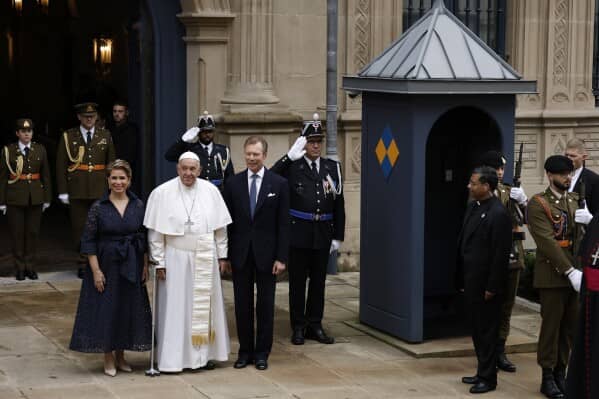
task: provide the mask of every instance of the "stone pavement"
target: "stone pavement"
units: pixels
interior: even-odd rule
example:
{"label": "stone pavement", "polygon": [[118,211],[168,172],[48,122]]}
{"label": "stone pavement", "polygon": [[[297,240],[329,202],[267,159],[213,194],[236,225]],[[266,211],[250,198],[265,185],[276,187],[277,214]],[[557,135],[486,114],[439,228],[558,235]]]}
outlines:
{"label": "stone pavement", "polygon": [[[232,366],[236,353],[231,354],[231,359],[212,371],[186,372],[151,378],[145,377],[143,371],[148,368],[149,353],[126,353],[134,373],[120,373],[113,378],[102,375],[102,355],[74,353],[68,347],[81,282],[70,272],[44,273],[40,282],[17,282],[11,278],[0,278],[0,398],[56,399],[167,398],[293,398],[297,399],[322,398],[469,398],[468,387],[460,382],[460,377],[475,373],[475,358],[470,357],[415,358],[404,351],[368,334],[368,330],[353,328],[358,319],[358,273],[344,273],[329,277],[325,315],[325,328],[338,339],[336,345],[324,345],[308,340],[305,346],[292,346],[289,341],[287,283],[282,282],[277,285],[275,339],[268,370],[261,372],[252,367],[236,371]],[[510,355],[519,368],[516,374],[499,373],[498,391],[482,396],[486,398],[542,398],[538,392],[540,371],[536,365],[534,352]],[[515,315],[520,332],[534,337],[538,328],[538,314],[520,306]],[[230,281],[223,281],[233,352],[238,348],[235,332],[232,285]],[[441,348],[446,345],[442,340],[434,343]]]}

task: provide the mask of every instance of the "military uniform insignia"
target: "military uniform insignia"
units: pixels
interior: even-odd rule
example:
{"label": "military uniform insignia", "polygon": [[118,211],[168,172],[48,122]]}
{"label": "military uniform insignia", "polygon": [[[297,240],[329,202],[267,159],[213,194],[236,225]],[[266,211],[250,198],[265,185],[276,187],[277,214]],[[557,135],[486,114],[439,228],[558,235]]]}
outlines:
{"label": "military uniform insignia", "polygon": [[99,143],[98,141],[98,145],[107,145],[107,141],[106,138],[103,138]]}

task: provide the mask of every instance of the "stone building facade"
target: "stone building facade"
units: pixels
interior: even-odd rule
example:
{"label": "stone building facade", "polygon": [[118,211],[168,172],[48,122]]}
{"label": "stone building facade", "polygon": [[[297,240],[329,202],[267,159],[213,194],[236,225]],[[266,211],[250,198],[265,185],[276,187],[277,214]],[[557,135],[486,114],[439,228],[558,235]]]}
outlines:
{"label": "stone building facade", "polygon": [[[248,134],[263,134],[269,142],[269,164],[283,155],[299,133],[302,119],[309,119],[316,110],[325,120],[326,81],[326,1],[319,0],[181,0],[181,13],[177,16],[185,28],[187,100],[187,126],[191,125],[205,108],[215,114],[220,129],[219,140],[231,146],[235,165],[243,165],[242,144]],[[547,156],[563,152],[568,139],[574,137],[584,139],[590,154],[587,166],[599,169],[599,117],[592,88],[595,0],[507,0],[506,5],[506,58],[525,78],[538,80],[538,94],[519,96],[516,114],[516,145],[524,141],[523,183],[529,196],[545,186],[543,162]],[[338,58],[339,87],[343,74],[354,74],[401,35],[404,0],[339,0]],[[361,112],[360,98],[351,98],[339,88],[338,154],[343,167],[347,218],[346,239],[341,248],[340,269],[359,269],[360,182],[361,152],[360,144]]]}

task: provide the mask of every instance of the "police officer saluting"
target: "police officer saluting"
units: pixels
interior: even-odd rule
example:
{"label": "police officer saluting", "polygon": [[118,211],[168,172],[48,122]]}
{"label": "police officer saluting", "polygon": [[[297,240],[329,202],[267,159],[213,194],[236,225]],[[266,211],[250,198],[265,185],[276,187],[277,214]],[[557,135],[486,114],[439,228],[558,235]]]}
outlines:
{"label": "police officer saluting", "polygon": [[576,260],[576,254],[582,235],[580,224],[588,224],[593,217],[586,208],[579,209],[578,194],[568,192],[574,168],[572,160],[562,155],[554,155],[547,159],[544,166],[550,186],[543,192],[535,195],[528,201],[528,226],[537,246],[536,261],[534,275],[534,287],[539,289],[542,319],[536,360],[542,369],[542,383],[539,391],[549,398],[564,398],[565,386],[565,375],[578,317],[578,294],[581,285],[582,275]]}
{"label": "police officer saluting", "polygon": [[[314,114],[314,120],[305,122],[302,133],[285,156],[276,162],[271,170],[287,178],[290,189],[290,206],[291,228],[289,264],[289,293],[291,326],[293,331],[291,339],[292,343],[298,345],[303,344],[305,338],[328,344],[334,343],[334,338],[327,335],[322,326],[326,272],[330,252],[337,250],[344,238],[345,220],[344,200],[340,165],[336,161],[320,157],[323,136],[322,127],[318,114]],[[305,297],[306,280],[310,278],[307,301]]]}
{"label": "police officer saluting", "polygon": [[234,175],[234,171],[229,148],[224,145],[214,143],[214,135],[215,125],[213,117],[204,110],[204,114],[198,118],[198,125],[191,128],[182,135],[181,139],[172,145],[167,151],[165,155],[166,160],[173,162],[178,162],[180,155],[187,151],[191,151],[197,154],[200,159],[201,171],[199,178],[207,180],[214,184],[222,192],[226,180]]}
{"label": "police officer saluting", "polygon": [[38,278],[34,265],[34,260],[40,229],[41,215],[44,210],[49,207],[52,198],[49,166],[45,148],[40,144],[32,142],[34,124],[31,119],[17,119],[16,124],[16,135],[19,140],[15,143],[4,147],[0,158],[0,212],[7,215],[9,228],[12,236],[13,244],[13,253],[16,264],[16,279],[21,281],[27,277],[33,281]]}
{"label": "police officer saluting", "polygon": [[[58,197],[63,204],[70,206],[70,214],[73,237],[77,250],[79,250],[80,239],[87,219],[88,210],[94,201],[102,197],[107,190],[106,165],[115,160],[115,151],[110,132],[106,129],[94,127],[98,116],[97,109],[97,104],[89,102],[74,106],[81,125],[68,130],[60,137],[57,150],[56,169],[56,174]],[[83,279],[84,267],[88,258],[81,256],[79,261],[78,276]]]}

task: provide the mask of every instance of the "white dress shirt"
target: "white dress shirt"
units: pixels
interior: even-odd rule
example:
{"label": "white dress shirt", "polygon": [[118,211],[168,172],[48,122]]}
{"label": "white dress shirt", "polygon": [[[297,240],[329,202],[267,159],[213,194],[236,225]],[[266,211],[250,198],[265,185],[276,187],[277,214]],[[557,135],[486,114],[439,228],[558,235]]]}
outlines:
{"label": "white dress shirt", "polygon": [[[81,125],[80,126],[80,131],[86,144],[90,144],[88,143],[87,142],[87,134],[88,130],[86,129]],[[93,127],[89,130],[91,133],[91,135],[92,141],[94,136],[95,131],[95,127]]]}
{"label": "white dress shirt", "polygon": [[314,162],[316,163],[316,167],[318,172],[320,171],[320,160],[321,158],[319,157],[316,159],[314,161],[305,156],[304,157],[305,161],[307,162],[309,167],[312,168],[311,164]]}
{"label": "white dress shirt", "polygon": [[213,148],[213,142],[211,142],[207,145],[201,144],[203,148],[207,151],[208,155],[211,155]]}
{"label": "white dress shirt", "polygon": [[570,187],[568,188],[568,192],[572,192],[577,182],[580,177],[582,170],[583,170],[583,166],[581,166],[581,167],[575,170],[572,177]]}
{"label": "white dress shirt", "polygon": [[18,146],[21,152],[21,153],[25,154],[25,148],[29,148],[30,151],[31,149],[31,141],[30,143],[26,145],[21,142],[22,141],[18,141]]}
{"label": "white dress shirt", "polygon": [[[256,173],[258,176],[256,179],[256,200],[257,202],[258,198],[260,191],[261,184],[264,176],[265,170],[264,166]],[[251,189],[252,179],[253,181],[252,176],[254,174],[251,170],[247,169],[248,175],[248,193],[249,193]]]}

